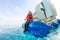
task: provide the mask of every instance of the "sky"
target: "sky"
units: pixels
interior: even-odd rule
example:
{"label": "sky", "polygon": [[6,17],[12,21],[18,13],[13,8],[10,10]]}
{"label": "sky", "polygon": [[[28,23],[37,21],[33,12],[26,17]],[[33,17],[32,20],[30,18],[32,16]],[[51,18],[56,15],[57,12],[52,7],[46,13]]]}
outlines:
{"label": "sky", "polygon": [[[32,13],[34,13],[36,5],[40,3],[40,0],[0,0],[0,25],[19,25],[23,23],[26,16],[28,12],[28,11],[32,11]],[[57,18],[59,18],[60,16],[60,10],[59,12],[60,8],[60,4],[59,6],[60,0],[51,0],[52,3],[55,7],[58,15]]]}

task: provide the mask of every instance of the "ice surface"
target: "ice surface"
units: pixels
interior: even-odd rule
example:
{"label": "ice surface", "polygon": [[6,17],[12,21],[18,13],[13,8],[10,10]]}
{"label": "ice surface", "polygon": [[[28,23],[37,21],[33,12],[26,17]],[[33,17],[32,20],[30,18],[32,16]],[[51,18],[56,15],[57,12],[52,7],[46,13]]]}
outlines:
{"label": "ice surface", "polygon": [[1,32],[0,33],[0,40],[60,40],[60,26],[58,29],[53,32],[50,33],[47,37],[41,38],[37,38],[32,35],[29,33],[28,32],[24,33],[23,34],[23,29],[21,28],[13,28],[7,29]]}

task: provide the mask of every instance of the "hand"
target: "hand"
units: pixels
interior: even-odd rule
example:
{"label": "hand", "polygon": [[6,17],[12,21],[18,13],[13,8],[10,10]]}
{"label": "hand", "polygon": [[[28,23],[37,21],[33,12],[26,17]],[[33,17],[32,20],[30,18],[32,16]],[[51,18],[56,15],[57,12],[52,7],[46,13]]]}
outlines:
{"label": "hand", "polygon": [[24,20],[26,20],[25,18]]}

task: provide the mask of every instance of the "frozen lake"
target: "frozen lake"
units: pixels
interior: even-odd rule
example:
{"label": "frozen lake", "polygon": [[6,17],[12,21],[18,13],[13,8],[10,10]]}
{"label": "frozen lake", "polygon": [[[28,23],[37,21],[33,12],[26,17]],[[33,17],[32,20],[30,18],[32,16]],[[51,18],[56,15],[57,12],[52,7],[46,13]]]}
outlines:
{"label": "frozen lake", "polygon": [[[1,27],[0,30],[0,40],[60,40],[60,27],[57,29],[58,30],[51,33],[46,37],[42,38],[37,38],[33,36],[27,32],[25,34],[23,33],[23,29],[19,28],[21,27],[11,28],[5,28]],[[3,30],[2,31],[2,29],[3,29]]]}

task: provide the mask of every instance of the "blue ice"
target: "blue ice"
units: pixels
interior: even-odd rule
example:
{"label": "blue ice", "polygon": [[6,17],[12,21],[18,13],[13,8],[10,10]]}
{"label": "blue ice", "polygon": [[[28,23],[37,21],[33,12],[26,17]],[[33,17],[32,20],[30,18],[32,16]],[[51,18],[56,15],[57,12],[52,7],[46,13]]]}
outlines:
{"label": "blue ice", "polygon": [[[27,33],[29,32],[23,33],[22,31],[14,30],[1,33],[0,34],[0,40],[60,40],[59,36],[60,38],[60,25],[59,28],[52,32],[46,37],[42,38],[37,38],[32,35],[33,34]],[[7,28],[7,30],[8,30],[8,29]],[[20,28],[20,30],[21,30],[21,29]]]}

